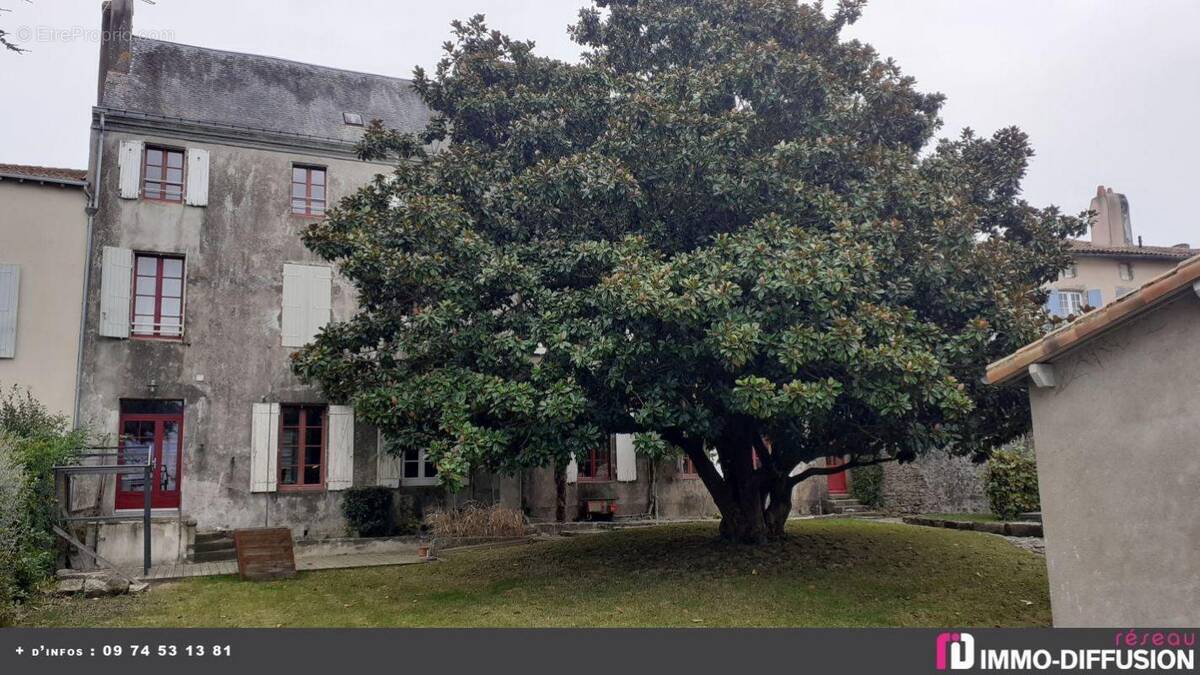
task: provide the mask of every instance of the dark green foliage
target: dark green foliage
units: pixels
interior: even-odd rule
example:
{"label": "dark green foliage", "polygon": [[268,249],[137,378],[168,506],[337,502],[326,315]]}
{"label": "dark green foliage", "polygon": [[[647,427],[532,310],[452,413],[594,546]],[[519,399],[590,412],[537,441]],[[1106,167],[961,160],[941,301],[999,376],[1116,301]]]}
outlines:
{"label": "dark green foliage", "polygon": [[995,451],[987,462],[984,477],[986,494],[993,514],[1003,520],[1012,520],[1022,513],[1040,510],[1036,461],[1032,452],[1022,445]]}
{"label": "dark green foliage", "polygon": [[[416,72],[415,88],[439,115],[420,139],[372,125],[359,148],[363,158],[399,160],[396,170],[348,197],[304,233],[306,246],[338,267],[357,287],[361,310],[349,321],[331,324],[294,358],[294,370],[383,429],[401,450],[427,450],[451,488],[473,467],[503,472],[565,464],[616,433],[636,433],[689,454],[722,514],[726,536],[748,542],[782,535],[793,484],[813,474],[792,469],[830,454],[849,456],[851,466],[889,456],[904,462],[933,447],[980,455],[1028,429],[1028,401],[1023,386],[987,387],[979,382],[986,365],[1040,335],[1044,283],[1070,261],[1063,237],[1082,231],[1082,221],[1028,205],[1018,195],[1031,147],[1015,127],[982,138],[968,131],[930,147],[943,97],[918,91],[914,80],[865,44],[838,38],[863,3],[845,0],[832,15],[794,0],[598,0],[570,31],[589,50],[580,64],[537,57],[531,45],[488,30],[481,16],[459,23],[435,73]],[[707,458],[715,449],[721,473]]]}
{"label": "dark green foliage", "polygon": [[853,469],[850,484],[850,491],[852,496],[864,505],[874,507],[880,506],[883,500],[884,470],[881,465],[871,465]]}
{"label": "dark green foliage", "polygon": [[356,487],[346,490],[343,494],[342,509],[350,529],[362,537],[377,537],[390,535],[393,531],[393,490],[385,487],[368,486],[370,487]]}
{"label": "dark green foliage", "polygon": [[24,599],[53,572],[59,549],[51,528],[57,521],[57,503],[55,498],[53,466],[69,463],[86,441],[84,431],[70,431],[66,418],[51,414],[26,392],[14,387],[0,393],[0,624],[11,610],[11,604]]}

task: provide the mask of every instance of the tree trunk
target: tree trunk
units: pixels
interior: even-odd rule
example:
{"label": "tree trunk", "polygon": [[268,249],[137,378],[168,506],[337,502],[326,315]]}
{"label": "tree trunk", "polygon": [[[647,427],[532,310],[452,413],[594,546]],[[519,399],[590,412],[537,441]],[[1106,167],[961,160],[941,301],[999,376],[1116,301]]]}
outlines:
{"label": "tree trunk", "polygon": [[792,505],[792,488],[787,476],[773,478],[768,493],[769,502],[765,508],[765,522],[768,538],[772,540],[779,540],[785,537],[785,528],[787,519],[790,514]]}
{"label": "tree trunk", "polygon": [[554,475],[556,494],[555,518],[557,522],[562,523],[566,522],[566,474],[565,467],[560,466],[556,466]]}

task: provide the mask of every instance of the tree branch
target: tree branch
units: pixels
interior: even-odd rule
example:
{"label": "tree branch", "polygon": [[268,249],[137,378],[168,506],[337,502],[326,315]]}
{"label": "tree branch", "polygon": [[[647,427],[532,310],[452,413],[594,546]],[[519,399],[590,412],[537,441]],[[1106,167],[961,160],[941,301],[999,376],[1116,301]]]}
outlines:
{"label": "tree branch", "polygon": [[868,466],[897,460],[897,457],[889,457],[877,458],[867,461],[860,461],[856,457],[850,461],[844,464],[832,467],[811,467],[794,476],[789,478],[789,485],[794,486],[806,479],[815,476],[836,474],[852,468]]}

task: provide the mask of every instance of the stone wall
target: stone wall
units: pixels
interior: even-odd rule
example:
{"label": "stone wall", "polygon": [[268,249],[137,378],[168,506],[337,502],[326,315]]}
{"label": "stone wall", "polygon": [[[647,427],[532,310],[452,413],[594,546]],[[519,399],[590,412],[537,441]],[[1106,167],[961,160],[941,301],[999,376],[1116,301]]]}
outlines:
{"label": "stone wall", "polygon": [[968,458],[953,456],[944,451],[933,451],[907,464],[884,464],[883,497],[882,507],[885,511],[900,513],[965,513],[986,512],[988,507],[984,493],[983,476],[984,465],[974,463]]}

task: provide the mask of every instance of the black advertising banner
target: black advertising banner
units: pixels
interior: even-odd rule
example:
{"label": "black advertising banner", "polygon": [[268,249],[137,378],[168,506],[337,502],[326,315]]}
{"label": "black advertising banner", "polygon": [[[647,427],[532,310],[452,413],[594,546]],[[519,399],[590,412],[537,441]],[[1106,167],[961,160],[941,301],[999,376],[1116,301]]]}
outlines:
{"label": "black advertising banner", "polygon": [[227,673],[326,672],[338,675],[367,672],[444,673],[472,672],[579,673],[715,673],[739,675],[752,671],[782,673],[1157,672],[1190,672],[1196,669],[1196,629],[722,629],[504,629],[333,629],[9,629],[0,631],[0,673],[23,674],[85,672],[90,675],[148,673]]}

